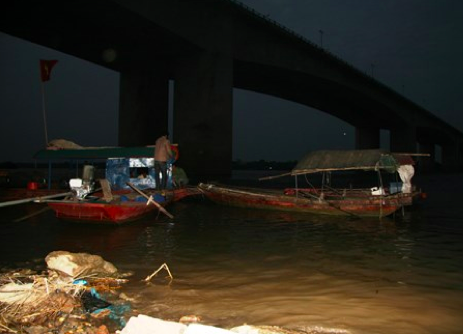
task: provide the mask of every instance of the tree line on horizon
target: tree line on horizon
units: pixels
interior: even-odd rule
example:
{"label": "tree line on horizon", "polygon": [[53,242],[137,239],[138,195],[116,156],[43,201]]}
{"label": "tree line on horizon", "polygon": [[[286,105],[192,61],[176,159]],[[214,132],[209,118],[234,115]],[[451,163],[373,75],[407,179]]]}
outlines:
{"label": "tree line on horizon", "polygon": [[[232,161],[232,170],[289,170],[293,169],[297,162],[296,160],[292,161],[269,161],[261,159],[256,161],[248,161],[236,160]],[[37,168],[48,167],[48,163],[18,163],[8,161],[0,163],[0,169],[6,169],[29,168]],[[70,166],[69,162],[55,162],[54,165],[55,168],[69,168]],[[104,163],[97,163],[102,165],[104,168]]]}
{"label": "tree line on horizon", "polygon": [[296,160],[292,161],[269,161],[261,159],[257,161],[246,161],[236,160],[232,162],[232,169],[235,170],[270,170],[268,169],[275,170],[292,170],[298,162]]}

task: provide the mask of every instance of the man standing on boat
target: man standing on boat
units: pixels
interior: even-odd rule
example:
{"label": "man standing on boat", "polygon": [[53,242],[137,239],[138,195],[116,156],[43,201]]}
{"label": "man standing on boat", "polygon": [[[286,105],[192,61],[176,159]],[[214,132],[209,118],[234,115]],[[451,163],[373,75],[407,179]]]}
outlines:
{"label": "man standing on boat", "polygon": [[[155,145],[154,165],[155,169],[155,174],[156,190],[165,190],[167,185],[167,162],[172,156],[171,144],[168,138],[168,134],[165,134],[157,139]],[[161,173],[161,179],[159,178]]]}

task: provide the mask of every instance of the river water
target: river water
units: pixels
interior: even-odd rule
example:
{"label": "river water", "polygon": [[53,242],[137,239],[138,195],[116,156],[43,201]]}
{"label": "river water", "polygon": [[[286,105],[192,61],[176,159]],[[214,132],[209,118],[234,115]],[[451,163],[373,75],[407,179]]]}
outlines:
{"label": "river water", "polygon": [[[37,203],[0,209],[0,268],[45,268],[44,259],[50,251],[59,250],[97,254],[111,262],[121,271],[134,274],[121,290],[132,299],[132,308],[143,314],[176,321],[182,316],[193,314],[201,317],[204,324],[227,328],[244,324],[277,326],[314,333],[446,333],[463,333],[463,174],[430,174],[416,179],[428,197],[415,207],[407,209],[405,215],[394,218],[351,220],[347,218],[324,218],[310,215],[240,209],[218,206],[202,198],[185,200],[168,207],[175,219],[153,215],[123,226],[86,225],[59,221],[50,210],[19,223],[14,220],[38,209]],[[142,281],[163,264],[167,264],[174,278],[170,282],[165,271],[159,273],[149,283]]]}

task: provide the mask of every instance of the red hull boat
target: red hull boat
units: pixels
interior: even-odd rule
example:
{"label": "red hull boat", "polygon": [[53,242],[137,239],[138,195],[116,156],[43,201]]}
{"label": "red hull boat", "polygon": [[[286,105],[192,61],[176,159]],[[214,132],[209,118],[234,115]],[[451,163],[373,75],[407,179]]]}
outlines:
{"label": "red hull boat", "polygon": [[79,220],[85,220],[99,222],[106,222],[121,223],[138,219],[159,208],[142,202],[129,202],[115,203],[93,202],[57,201],[55,202],[48,202],[48,205],[55,211],[56,217],[61,218]]}
{"label": "red hull boat", "polygon": [[[261,178],[268,179],[285,176],[294,176],[296,188],[288,188],[279,190],[262,188],[241,188],[211,184],[199,184],[198,188],[209,199],[217,203],[232,206],[259,209],[278,210],[316,214],[357,217],[375,217],[382,218],[393,214],[404,207],[413,204],[413,200],[421,195],[421,191],[417,191],[411,184],[411,179],[414,173],[414,162],[409,153],[404,154],[387,152],[380,150],[349,150],[345,151],[315,151],[308,154],[297,164],[291,172],[269,177]],[[332,172],[342,173],[353,181],[342,187],[332,184]],[[372,179],[370,172],[376,175],[377,186],[353,187],[353,182],[360,174],[365,175],[359,183],[369,183]],[[322,173],[322,180],[320,188],[313,187],[307,175]],[[298,176],[303,176],[310,188],[302,188],[298,186]],[[395,178],[399,172],[402,183],[394,182],[386,183],[387,179]]]}
{"label": "red hull boat", "polygon": [[182,188],[167,191],[165,197],[154,194],[153,199],[157,203],[148,203],[146,197],[126,192],[115,195],[113,201],[107,202],[100,196],[83,200],[55,200],[47,201],[48,206],[55,211],[56,217],[65,219],[92,222],[101,223],[105,222],[119,224],[139,219],[153,212],[162,211],[172,218],[164,208],[169,204],[187,197],[199,194],[197,188]]}
{"label": "red hull boat", "polygon": [[212,184],[200,184],[199,188],[207,198],[218,204],[245,208],[275,210],[305,213],[337,216],[366,217],[384,217],[392,214],[401,208],[403,205],[400,199],[400,195],[384,196],[374,196],[342,197],[344,198],[327,196],[325,198],[305,197],[299,189],[299,196],[294,195],[294,189],[285,189],[285,191],[280,191],[271,189],[241,188],[225,186],[225,187]]}

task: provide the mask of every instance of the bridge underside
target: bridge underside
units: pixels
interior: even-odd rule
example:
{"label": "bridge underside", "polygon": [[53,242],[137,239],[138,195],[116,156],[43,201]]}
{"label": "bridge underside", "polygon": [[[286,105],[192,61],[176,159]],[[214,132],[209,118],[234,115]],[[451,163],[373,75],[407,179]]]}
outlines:
{"label": "bridge underside", "polygon": [[[328,113],[356,127],[356,148],[379,148],[380,129],[390,130],[391,151],[416,152],[418,148],[434,155],[434,144],[442,145],[443,164],[452,170],[462,165],[461,133],[438,132],[434,127],[415,124],[413,112],[407,112],[407,103],[384,100],[383,88],[375,86],[375,93],[368,92],[375,83],[367,81],[368,90],[358,89],[359,85],[340,84],[337,80],[320,76],[318,72],[309,72],[262,62],[236,59],[230,42],[220,40],[207,49],[200,43],[185,38],[160,24],[119,4],[125,1],[100,0],[96,2],[87,0],[66,2],[42,1],[28,2],[19,0],[7,2],[1,15],[0,30],[4,32],[120,72],[119,145],[125,146],[153,144],[157,136],[167,131],[168,123],[169,79],[174,81],[174,141],[180,145],[180,159],[178,164],[186,169],[189,174],[215,178],[230,175],[232,155],[232,96],[234,87],[271,95],[312,107]],[[171,24],[187,32],[195,27],[185,22],[191,15],[176,1],[172,12],[179,13],[179,21]],[[165,10],[172,4],[168,0],[158,3]],[[197,11],[206,10],[217,2],[212,1]],[[208,14],[212,22],[227,22]],[[53,5],[52,17],[48,10]],[[242,22],[249,19],[248,14]]]}

